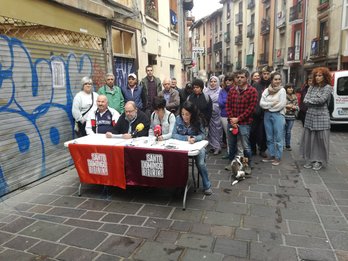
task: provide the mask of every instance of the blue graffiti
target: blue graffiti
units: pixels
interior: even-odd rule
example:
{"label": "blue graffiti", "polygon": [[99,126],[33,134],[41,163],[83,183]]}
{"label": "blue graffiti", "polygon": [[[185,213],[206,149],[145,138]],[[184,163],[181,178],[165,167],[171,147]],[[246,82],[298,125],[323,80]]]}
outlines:
{"label": "blue graffiti", "polygon": [[[5,146],[0,145],[0,196],[8,192],[11,185],[11,189],[22,173],[31,172],[38,179],[52,173],[47,173],[47,165],[56,162],[56,158],[66,155],[66,160],[63,156],[62,163],[56,168],[70,165],[72,161],[67,151],[60,143],[74,138],[74,122],[71,111],[73,98],[80,89],[80,81],[83,76],[93,77],[93,63],[88,54],[84,54],[79,57],[70,52],[65,57],[53,56],[49,58],[32,58],[30,51],[21,40],[0,34],[0,122],[5,123],[7,128],[0,128],[0,135],[6,141]],[[60,79],[65,83],[63,87],[54,87],[52,62],[58,62],[62,64],[64,69],[64,75],[60,75]]]}
{"label": "blue graffiti", "polygon": [[15,136],[15,138],[17,142],[18,146],[18,150],[22,153],[27,152],[29,149],[30,145],[30,141],[28,137],[25,133],[16,133]]}

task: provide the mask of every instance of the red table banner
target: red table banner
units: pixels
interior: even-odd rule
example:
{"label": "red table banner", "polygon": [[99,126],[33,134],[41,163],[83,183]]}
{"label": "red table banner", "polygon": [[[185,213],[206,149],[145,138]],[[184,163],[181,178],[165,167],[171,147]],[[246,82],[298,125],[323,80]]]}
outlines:
{"label": "red table banner", "polygon": [[124,147],[122,146],[89,145],[85,144],[69,144],[69,149],[75,164],[76,169],[79,175],[80,180],[82,183],[99,184],[115,186],[125,189],[126,187],[126,183],[124,163]]}
{"label": "red table banner", "polygon": [[147,148],[147,149],[127,146],[124,151],[127,185],[132,185],[156,187],[185,187],[188,179],[188,158],[187,151],[152,149]]}

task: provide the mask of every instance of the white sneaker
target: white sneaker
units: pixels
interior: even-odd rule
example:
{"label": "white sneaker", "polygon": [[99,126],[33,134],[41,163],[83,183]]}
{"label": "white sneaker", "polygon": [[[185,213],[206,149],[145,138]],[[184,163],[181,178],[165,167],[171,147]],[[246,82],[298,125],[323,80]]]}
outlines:
{"label": "white sneaker", "polygon": [[313,165],[312,169],[316,171],[320,170],[322,167],[322,163],[320,162],[315,162]]}
{"label": "white sneaker", "polygon": [[308,163],[306,163],[303,167],[307,169],[311,169],[313,166],[312,162]]}
{"label": "white sneaker", "polygon": [[213,192],[211,188],[207,189],[206,190],[205,188],[204,193],[206,196],[210,196]]}

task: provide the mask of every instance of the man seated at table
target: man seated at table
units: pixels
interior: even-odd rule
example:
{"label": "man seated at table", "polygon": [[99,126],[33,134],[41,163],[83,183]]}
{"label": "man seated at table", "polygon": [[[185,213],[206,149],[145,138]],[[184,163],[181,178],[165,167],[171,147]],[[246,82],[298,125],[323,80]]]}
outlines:
{"label": "man seated at table", "polygon": [[112,131],[113,132],[107,132],[106,135],[107,138],[111,138],[114,136],[111,134],[122,134],[122,138],[127,139],[144,136],[148,136],[149,129],[150,125],[150,121],[144,112],[138,110],[134,101],[128,101],[125,105],[124,113],[122,113]]}
{"label": "man seated at table", "polygon": [[85,128],[87,135],[98,133],[104,134],[104,133],[112,131],[118,120],[120,116],[120,114],[114,109],[108,106],[108,100],[106,96],[104,95],[99,95],[97,99],[97,110],[95,111],[91,111],[88,116],[86,124],[86,128]]}
{"label": "man seated at table", "polygon": [[153,107],[154,111],[151,115],[151,123],[149,132],[149,136],[155,136],[159,142],[160,141],[166,140],[171,138],[173,130],[176,120],[175,114],[171,112],[166,109],[166,101],[164,98],[160,97],[154,97],[153,103]]}

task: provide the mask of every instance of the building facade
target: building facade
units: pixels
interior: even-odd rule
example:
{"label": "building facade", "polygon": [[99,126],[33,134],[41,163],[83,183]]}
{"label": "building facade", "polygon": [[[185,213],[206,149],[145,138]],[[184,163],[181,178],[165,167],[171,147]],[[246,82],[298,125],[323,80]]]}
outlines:
{"label": "building facade", "polygon": [[[268,65],[281,72],[283,76],[283,82],[290,82],[299,87],[313,68],[319,66],[326,66],[333,70],[348,69],[348,42],[347,38],[348,22],[348,0],[294,0],[290,1],[280,0],[221,0],[222,6],[222,31],[224,35],[224,40],[222,46],[223,65],[222,74],[242,68],[246,68],[251,72]],[[214,22],[216,11],[196,22],[192,29],[194,31],[201,31],[200,28]],[[215,64],[209,64],[196,63],[200,66],[196,70],[204,69],[208,71],[212,68],[219,66]],[[216,70],[211,73],[219,74],[220,72]],[[208,45],[206,55],[209,55]]]}
{"label": "building facade", "polygon": [[18,1],[2,0],[0,11],[0,124],[5,127],[0,129],[0,196],[67,167],[72,164],[70,155],[63,143],[74,138],[74,120],[71,113],[72,102],[76,93],[81,90],[80,78],[87,76],[92,77],[95,91],[104,84],[105,74],[109,72],[115,72],[117,85],[121,86],[127,83],[127,75],[135,71],[140,79],[145,76],[145,65],[152,64],[154,68],[157,77],[175,77],[180,80],[183,73],[183,63],[179,34],[182,29],[178,17],[193,6],[192,0],[170,0],[166,1],[152,0],[78,0],[22,0]]}

